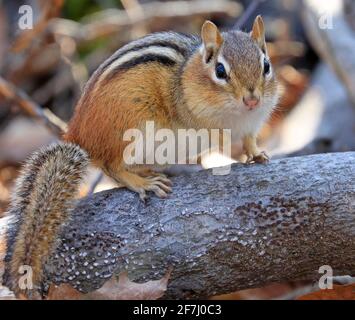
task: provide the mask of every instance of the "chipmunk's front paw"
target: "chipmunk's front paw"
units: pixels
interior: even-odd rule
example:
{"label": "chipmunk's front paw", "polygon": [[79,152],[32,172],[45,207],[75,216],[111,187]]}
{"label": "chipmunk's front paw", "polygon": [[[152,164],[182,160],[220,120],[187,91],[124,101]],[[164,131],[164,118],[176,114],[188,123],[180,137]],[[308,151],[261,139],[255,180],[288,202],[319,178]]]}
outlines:
{"label": "chipmunk's front paw", "polygon": [[248,156],[247,162],[248,164],[253,163],[263,164],[268,163],[270,159],[269,158],[267,154],[264,151],[257,155],[252,155]]}
{"label": "chipmunk's front paw", "polygon": [[139,188],[135,190],[139,194],[140,198],[143,202],[146,202],[149,198],[146,192],[149,191],[153,192],[154,194],[160,198],[166,198],[168,194],[172,192],[172,187],[171,189],[172,184],[170,180],[163,174],[156,174],[156,175],[144,178],[144,184]]}

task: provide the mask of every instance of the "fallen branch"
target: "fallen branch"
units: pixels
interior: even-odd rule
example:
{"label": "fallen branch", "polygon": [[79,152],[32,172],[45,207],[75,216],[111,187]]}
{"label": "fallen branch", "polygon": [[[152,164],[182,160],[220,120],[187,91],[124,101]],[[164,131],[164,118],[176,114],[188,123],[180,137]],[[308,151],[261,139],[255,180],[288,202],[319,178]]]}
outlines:
{"label": "fallen branch", "polygon": [[297,104],[285,118],[280,126],[274,129],[272,138],[268,140],[266,149],[272,150],[272,155],[277,156],[289,157],[320,153],[339,152],[350,151],[355,150],[354,127],[355,129],[355,110],[352,105],[345,89],[339,79],[334,73],[329,66],[322,62],[314,71],[312,76],[312,80],[303,96]]}
{"label": "fallen branch", "polygon": [[48,109],[44,110],[38,105],[22,90],[17,88],[7,81],[4,78],[0,77],[0,96],[2,96],[6,99],[13,102],[18,106],[28,115],[38,120],[57,136],[61,136],[66,129],[66,124],[59,118]]}
{"label": "fallen branch", "polygon": [[330,4],[326,1],[321,3],[316,0],[304,0],[303,19],[306,32],[314,48],[318,53],[332,68],[346,88],[351,102],[355,107],[355,94],[353,89],[355,85],[355,34],[351,27],[348,23],[343,11],[344,0],[334,1]]}
{"label": "fallen branch", "polygon": [[102,286],[112,275],[127,270],[130,280],[141,282],[162,278],[169,268],[173,268],[165,298],[201,298],[247,288],[260,287],[268,283],[307,279],[318,280],[321,275],[317,272],[321,265],[330,265],[333,269],[333,275],[355,275],[355,213],[354,209],[355,193],[355,152],[327,154],[271,161],[269,165],[235,165],[227,176],[213,176],[210,170],[174,178],[174,192],[168,199],[162,200],[153,197],[147,205],[140,202],[137,195],[123,189],[115,189],[95,194],[81,201],[75,210],[71,221],[64,229],[61,243],[46,266],[46,288],[52,283],[67,283],[85,292],[90,292]]}
{"label": "fallen branch", "polygon": [[[180,26],[189,25],[197,19],[217,18],[217,17],[225,19],[229,17],[235,19],[241,13],[241,7],[238,3],[227,0],[214,1],[198,0],[193,1],[180,1],[158,2],[149,3],[140,5],[144,15],[139,15],[133,21],[125,10],[111,9],[96,13],[86,19],[84,23],[77,23],[69,20],[61,19],[54,19],[50,26],[51,32],[59,36],[67,36],[74,39],[78,45],[84,44],[88,42],[107,37],[118,36],[122,39],[124,33],[130,34],[134,25],[139,24],[144,25],[148,30],[152,31],[171,30],[176,28],[176,23]],[[126,38],[130,39],[130,35]]]}
{"label": "fallen branch", "polygon": [[234,27],[236,29],[241,29],[248,20],[252,15],[261,3],[262,2],[266,0],[252,0],[246,9],[243,14],[238,20],[235,24]]}
{"label": "fallen branch", "polygon": [[141,37],[149,33],[149,29],[147,29],[145,25],[141,23],[136,23],[136,21],[143,21],[144,19],[144,10],[141,4],[136,0],[122,0],[121,3],[131,21],[132,25],[132,37],[133,39]]}
{"label": "fallen branch", "polygon": [[19,33],[13,42],[9,52],[14,54],[7,55],[6,60],[7,60],[6,65],[5,78],[13,83],[13,84],[18,85],[35,74],[43,72],[50,72],[59,61],[59,56],[57,53],[58,48],[48,44],[47,31],[48,26],[54,17],[58,17],[60,13],[64,0],[54,0],[52,1],[41,1],[40,9],[37,20],[33,28],[24,30]]}
{"label": "fallen branch", "polygon": [[31,43],[43,33],[52,18],[58,16],[64,2],[63,0],[56,0],[48,2],[44,2],[43,9],[40,17],[34,27],[19,34],[19,35],[15,40],[12,46],[11,51],[18,53],[29,47]]}

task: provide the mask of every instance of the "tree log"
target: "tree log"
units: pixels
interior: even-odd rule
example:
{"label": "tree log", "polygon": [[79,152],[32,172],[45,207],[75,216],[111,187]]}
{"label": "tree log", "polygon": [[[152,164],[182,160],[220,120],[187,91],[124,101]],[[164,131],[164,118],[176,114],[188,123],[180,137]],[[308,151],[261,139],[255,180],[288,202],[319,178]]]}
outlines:
{"label": "tree log", "polygon": [[90,291],[101,286],[106,279],[126,269],[132,281],[146,281],[161,277],[171,265],[173,270],[165,298],[201,298],[245,288],[258,287],[269,282],[319,278],[318,268],[323,265],[331,265],[335,275],[355,275],[355,153],[338,153],[287,159],[274,161],[267,165],[248,166],[240,164],[233,166],[231,173],[225,176],[213,176],[210,170],[174,178],[174,193],[167,199],[163,200],[152,197],[147,205],[140,202],[137,195],[123,189],[101,192],[81,201],[75,209],[72,220],[63,230],[62,242],[46,267],[47,282],[67,282],[84,291]]}
{"label": "tree log", "polygon": [[165,200],[152,197],[147,204],[142,203],[136,194],[124,189],[115,189],[97,193],[80,201],[73,213],[72,219],[64,226],[59,246],[46,265],[45,287],[52,283],[67,283],[85,292],[99,288],[112,275],[127,269],[130,280],[140,282],[161,278],[172,266],[171,277],[164,298],[175,299],[202,298],[246,288],[259,287],[269,283],[304,279],[317,280],[322,276],[317,272],[322,265],[330,265],[335,275],[355,275],[355,152],[316,155],[275,160],[266,165],[251,165],[237,164],[233,166],[230,174],[223,176],[214,176],[210,170],[179,176],[173,179],[174,192]]}

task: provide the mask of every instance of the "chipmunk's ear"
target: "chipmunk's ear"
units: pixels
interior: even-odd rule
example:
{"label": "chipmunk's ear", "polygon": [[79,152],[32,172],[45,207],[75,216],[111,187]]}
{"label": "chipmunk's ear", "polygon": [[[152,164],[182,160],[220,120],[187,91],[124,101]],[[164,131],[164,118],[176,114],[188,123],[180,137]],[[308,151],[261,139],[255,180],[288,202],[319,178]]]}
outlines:
{"label": "chipmunk's ear", "polygon": [[210,21],[205,21],[205,22],[202,27],[201,33],[201,37],[203,42],[202,52],[205,63],[209,63],[211,60],[216,54],[222,45],[224,41],[222,36],[216,25]]}
{"label": "chipmunk's ear", "polygon": [[265,28],[263,20],[261,16],[259,14],[254,21],[253,27],[251,33],[250,32],[252,39],[254,39],[256,41],[263,52],[266,53],[265,31]]}

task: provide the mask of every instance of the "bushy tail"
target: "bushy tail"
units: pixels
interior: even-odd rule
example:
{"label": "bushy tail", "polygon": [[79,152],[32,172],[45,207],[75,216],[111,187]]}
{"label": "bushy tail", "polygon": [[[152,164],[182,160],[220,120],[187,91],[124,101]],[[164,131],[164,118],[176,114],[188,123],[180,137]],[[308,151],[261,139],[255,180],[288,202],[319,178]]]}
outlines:
{"label": "bushy tail", "polygon": [[[13,218],[13,222],[8,229],[7,237],[8,241],[7,270],[7,282],[10,288],[17,294],[22,293],[30,295],[38,290],[41,284],[44,264],[54,248],[62,225],[67,219],[73,207],[73,200],[77,193],[78,188],[89,162],[87,153],[78,146],[70,143],[60,143],[45,148],[33,154],[25,164],[16,184],[16,188],[12,200],[9,213]],[[21,275],[20,271],[23,266],[30,266],[32,273],[33,292],[18,285]]]}

